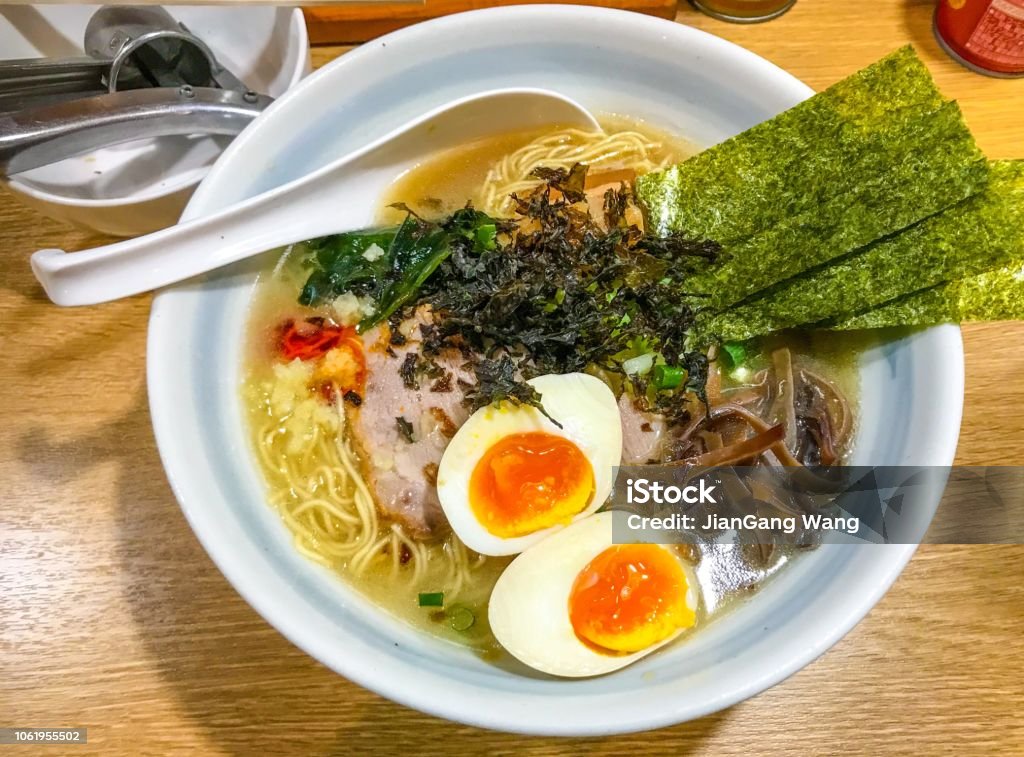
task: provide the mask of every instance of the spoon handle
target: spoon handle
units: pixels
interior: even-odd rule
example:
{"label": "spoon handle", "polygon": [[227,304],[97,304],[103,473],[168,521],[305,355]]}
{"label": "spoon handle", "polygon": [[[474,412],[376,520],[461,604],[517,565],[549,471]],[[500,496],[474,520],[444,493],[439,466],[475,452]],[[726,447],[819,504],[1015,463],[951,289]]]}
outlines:
{"label": "spoon handle", "polygon": [[[58,249],[41,249],[30,257],[33,272],[52,301],[62,307],[97,304],[155,289],[199,275],[257,254],[323,234],[357,228],[366,222],[363,211],[349,211],[339,196],[337,180],[331,185],[323,175],[313,175],[255,197],[217,213],[146,235],[80,252],[68,253]],[[279,199],[282,190],[287,190],[287,199]]]}

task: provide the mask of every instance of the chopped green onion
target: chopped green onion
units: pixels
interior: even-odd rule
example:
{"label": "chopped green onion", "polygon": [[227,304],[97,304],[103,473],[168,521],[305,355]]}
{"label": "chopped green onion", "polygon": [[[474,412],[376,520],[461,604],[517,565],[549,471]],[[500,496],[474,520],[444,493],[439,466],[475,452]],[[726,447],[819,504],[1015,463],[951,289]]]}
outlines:
{"label": "chopped green onion", "polygon": [[727,370],[732,370],[744,364],[748,358],[748,351],[744,343],[738,342],[727,342],[721,345],[721,355],[725,366]]}
{"label": "chopped green onion", "polygon": [[466,631],[474,625],[475,621],[475,614],[468,608],[461,605],[455,605],[448,612],[448,616],[451,627],[456,631],[462,632]]}
{"label": "chopped green onion", "polygon": [[444,600],[444,592],[429,592],[427,593],[419,593],[418,598],[418,603],[420,607],[439,607],[443,606]]}
{"label": "chopped green onion", "polygon": [[476,243],[482,248],[489,251],[494,250],[496,246],[497,229],[495,224],[483,224],[476,229],[475,235]]}
{"label": "chopped green onion", "polygon": [[674,389],[682,385],[687,376],[686,370],[682,367],[659,364],[654,367],[653,376],[653,384],[658,390]]}

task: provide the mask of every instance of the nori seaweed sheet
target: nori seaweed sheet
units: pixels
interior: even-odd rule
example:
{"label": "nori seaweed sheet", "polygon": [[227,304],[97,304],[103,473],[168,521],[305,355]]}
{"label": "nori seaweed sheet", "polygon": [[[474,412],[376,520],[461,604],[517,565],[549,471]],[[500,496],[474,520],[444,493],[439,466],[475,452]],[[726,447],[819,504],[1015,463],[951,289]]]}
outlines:
{"label": "nori seaweed sheet", "polygon": [[[773,285],[860,248],[915,223],[979,192],[988,181],[988,165],[962,120],[958,106],[950,102],[939,111],[919,121],[916,136],[904,143],[902,151],[886,156],[882,169],[851,190],[796,216],[789,217],[763,233],[725,247],[722,263],[687,282],[688,292],[702,296],[710,308],[725,308]],[[845,169],[837,165],[837,173]]]}
{"label": "nori seaweed sheet", "polygon": [[904,125],[916,123],[921,114],[936,110],[944,101],[927,70],[909,45],[794,107],[667,170],[642,177],[636,183],[636,195],[645,212],[648,231],[661,234],[679,230],[689,236],[711,238],[723,244],[752,235],[780,221],[817,207],[820,203],[859,184],[861,172],[837,172],[837,166],[850,167],[861,161],[885,154],[904,142]]}
{"label": "nori seaweed sheet", "polygon": [[639,178],[636,189],[650,227],[716,240],[723,248],[717,265],[687,281],[687,291],[696,307],[720,311],[778,283],[907,227],[982,190],[989,170],[954,102],[943,102],[927,70],[908,46],[799,105],[667,171]]}
{"label": "nori seaweed sheet", "polygon": [[[1024,250],[1024,161],[999,161],[991,163],[991,180],[986,190],[889,238],[883,239],[840,260],[778,284],[733,309],[699,318],[696,331],[704,342],[709,339],[742,340],[784,329],[855,314],[936,284],[986,271],[1019,258]],[[951,297],[959,303],[961,295],[959,290],[943,295],[931,294],[894,308],[886,314],[870,316],[880,321],[904,315],[911,320],[886,324],[897,325],[948,320],[946,302]],[[970,289],[972,302],[978,301],[977,287]]]}
{"label": "nori seaweed sheet", "polygon": [[927,326],[950,322],[1024,320],[1024,258],[996,269],[942,284],[904,296],[861,314],[824,324],[821,328],[844,330],[884,328],[899,326]]}

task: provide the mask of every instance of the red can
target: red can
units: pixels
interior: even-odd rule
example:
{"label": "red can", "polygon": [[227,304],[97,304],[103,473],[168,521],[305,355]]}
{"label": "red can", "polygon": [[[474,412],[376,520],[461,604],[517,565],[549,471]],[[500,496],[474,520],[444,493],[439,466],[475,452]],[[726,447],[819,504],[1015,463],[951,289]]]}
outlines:
{"label": "red can", "polygon": [[934,19],[935,34],[939,42],[950,55],[971,69],[994,76],[1024,76],[1024,0],[939,0]]}

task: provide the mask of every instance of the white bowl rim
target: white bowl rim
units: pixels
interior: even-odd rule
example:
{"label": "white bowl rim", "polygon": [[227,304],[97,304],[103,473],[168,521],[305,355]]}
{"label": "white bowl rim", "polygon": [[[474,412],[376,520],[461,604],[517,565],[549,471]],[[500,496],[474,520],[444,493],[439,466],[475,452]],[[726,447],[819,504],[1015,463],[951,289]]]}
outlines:
{"label": "white bowl rim", "polygon": [[[336,644],[307,631],[302,623],[279,612],[272,597],[232,559],[231,546],[215,539],[215,534],[204,527],[201,502],[187,502],[173,471],[179,471],[170,424],[176,407],[162,402],[159,346],[174,330],[168,315],[173,311],[177,289],[171,288],[158,293],[153,302],[147,348],[150,407],[159,451],[175,494],[189,522],[206,551],[235,589],[262,617],[299,648],[348,679],[391,700],[429,714],[478,727],[535,735],[594,736],[651,730],[706,716],[768,689],[815,660],[847,634],[884,595],[916,551],[916,545],[887,545],[887,572],[853,604],[844,603],[842,610],[833,612],[808,647],[782,662],[767,663],[759,676],[750,676],[746,683],[705,702],[663,703],[663,707],[623,718],[618,712],[603,712],[588,723],[560,721],[556,714],[530,709],[535,721],[523,720],[523,711],[508,713],[495,712],[501,708],[478,707],[469,712],[459,708],[468,702],[454,691],[443,692],[390,679],[394,662],[339,655]],[[428,37],[439,29],[480,18],[513,24],[526,16],[585,15],[648,27],[661,35],[673,35],[717,47],[778,78],[778,85],[805,99],[815,92],[774,64],[740,46],[693,27],[632,12],[589,6],[561,5],[527,5],[476,10],[424,22],[384,36],[377,41],[384,45],[394,38]],[[948,368],[948,383],[941,387],[949,419],[941,438],[929,440],[937,464],[952,465],[959,434],[964,385],[963,350],[960,328],[952,324],[929,329]],[[349,52],[306,78],[268,109],[261,119],[271,118],[283,101],[315,85],[324,72],[348,65],[366,55],[370,45]],[[229,153],[245,150],[249,129],[233,142],[212,168],[207,178],[219,175]],[[184,219],[200,215],[199,206],[207,202],[202,186],[184,212]]]}
{"label": "white bowl rim", "polygon": [[[116,198],[77,198],[40,189],[23,181],[16,175],[5,180],[6,187],[12,191],[40,201],[64,207],[87,208],[129,207],[136,204],[147,203],[166,197],[199,185],[205,177],[191,178],[181,176],[164,184],[155,182],[143,191],[128,197]],[[298,37],[291,41],[297,45],[297,64],[285,88],[285,94],[303,79],[310,52],[308,31],[301,8],[292,8],[290,29],[290,33],[299,32]]]}

